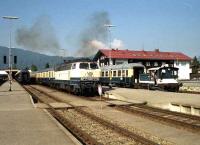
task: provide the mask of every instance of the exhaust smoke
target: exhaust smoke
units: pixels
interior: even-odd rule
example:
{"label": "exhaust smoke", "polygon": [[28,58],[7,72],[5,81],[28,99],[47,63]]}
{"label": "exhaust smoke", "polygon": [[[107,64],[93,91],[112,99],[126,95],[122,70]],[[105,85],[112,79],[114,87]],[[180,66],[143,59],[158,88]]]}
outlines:
{"label": "exhaust smoke", "polygon": [[41,53],[58,55],[60,47],[60,45],[57,39],[54,29],[52,25],[49,17],[45,16],[40,16],[31,27],[25,27],[19,28],[16,32],[16,40],[17,44],[24,47],[24,49],[30,50],[35,52],[39,52]]}
{"label": "exhaust smoke", "polygon": [[80,48],[77,52],[77,55],[80,56],[85,56],[85,57],[93,55],[96,53],[98,49],[102,49],[106,46],[104,42],[106,42],[108,36],[106,28],[104,26],[105,24],[109,24],[110,22],[109,16],[107,12],[98,12],[94,14],[93,14],[89,20],[90,25],[85,29],[84,29],[80,35],[79,44],[80,44]]}

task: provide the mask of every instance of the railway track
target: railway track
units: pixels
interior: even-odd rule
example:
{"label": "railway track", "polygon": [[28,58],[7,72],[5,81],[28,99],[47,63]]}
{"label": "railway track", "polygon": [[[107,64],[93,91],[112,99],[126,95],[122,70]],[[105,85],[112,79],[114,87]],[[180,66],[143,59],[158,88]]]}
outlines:
{"label": "railway track", "polygon": [[127,112],[129,113],[138,115],[143,117],[148,118],[152,120],[157,121],[180,128],[188,130],[193,132],[200,133],[200,117],[198,116],[194,116],[190,115],[171,111],[158,108],[156,108],[144,105],[138,105],[126,106],[120,105],[122,106],[114,106],[116,109]]}
{"label": "railway track", "polygon": [[73,107],[68,108],[58,109],[54,109],[50,104],[50,103],[55,102],[61,102],[63,101],[59,99],[54,96],[53,96],[35,88],[30,86],[25,86],[24,88],[33,96],[37,98],[40,102],[47,104],[49,107],[49,112],[65,127],[74,135],[84,144],[92,145],[111,144],[109,145],[128,144],[140,144],[153,145],[160,144],[137,134],[115,124],[108,121],[107,120],[92,113],[83,107],[73,106],[72,104],[68,103],[68,104]]}

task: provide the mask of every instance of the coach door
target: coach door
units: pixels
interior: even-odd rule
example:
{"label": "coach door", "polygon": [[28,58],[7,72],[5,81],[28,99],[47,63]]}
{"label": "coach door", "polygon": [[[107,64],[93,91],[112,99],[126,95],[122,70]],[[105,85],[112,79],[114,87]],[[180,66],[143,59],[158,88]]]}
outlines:
{"label": "coach door", "polygon": [[134,67],[133,69],[134,73],[133,77],[134,81],[134,83],[139,83],[139,75],[143,73],[144,72],[144,68],[142,67]]}

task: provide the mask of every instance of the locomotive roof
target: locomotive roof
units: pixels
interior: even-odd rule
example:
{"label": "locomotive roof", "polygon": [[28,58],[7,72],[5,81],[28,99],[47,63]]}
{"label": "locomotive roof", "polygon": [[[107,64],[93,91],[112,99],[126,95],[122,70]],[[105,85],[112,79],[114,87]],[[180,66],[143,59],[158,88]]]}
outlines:
{"label": "locomotive roof", "polygon": [[55,69],[53,68],[48,68],[46,69],[45,69],[33,72],[31,73],[37,73],[49,71],[53,71]]}
{"label": "locomotive roof", "polygon": [[0,75],[6,75],[9,74],[5,71],[1,71],[0,69]]}
{"label": "locomotive roof", "polygon": [[106,70],[110,70],[113,69],[111,70],[118,69],[127,69],[131,68],[140,67],[145,68],[143,67],[145,66],[140,63],[130,63],[126,64],[119,64],[119,65],[105,66],[100,68]]}
{"label": "locomotive roof", "polygon": [[72,63],[79,62],[93,62],[93,60],[89,58],[76,58],[78,59],[66,60],[65,60],[64,64]]}

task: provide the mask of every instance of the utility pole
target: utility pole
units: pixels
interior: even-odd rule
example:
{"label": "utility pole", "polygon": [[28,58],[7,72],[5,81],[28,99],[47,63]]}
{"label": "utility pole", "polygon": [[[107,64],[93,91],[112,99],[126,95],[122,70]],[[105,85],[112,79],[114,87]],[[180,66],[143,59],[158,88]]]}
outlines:
{"label": "utility pole", "polygon": [[[109,73],[110,71],[109,75],[110,79],[109,77],[109,83],[110,89],[112,87],[111,82],[112,75],[111,70],[111,60],[112,62],[111,56],[112,58],[111,53],[112,50],[111,45],[111,28],[113,27],[117,27],[115,25],[109,24],[105,24],[104,27],[106,27],[108,32],[108,38],[109,40],[108,41],[110,50],[109,51],[109,65],[110,69]],[[112,64],[113,66],[113,63]]]}
{"label": "utility pole", "polygon": [[12,16],[2,16],[3,19],[9,20],[10,24],[10,26],[9,30],[10,28],[9,33],[9,91],[12,91],[12,86],[11,88],[12,84],[12,52],[11,51],[12,47],[11,43],[12,45],[12,20],[19,19],[18,17]]}
{"label": "utility pole", "polygon": [[108,45],[110,49],[109,54],[109,65],[111,65],[111,52],[112,50],[111,45],[111,40],[112,42],[111,38],[112,40],[111,35],[111,28],[113,27],[117,27],[115,25],[107,24],[105,24],[104,27],[106,27],[108,32],[108,42],[109,44]]}

